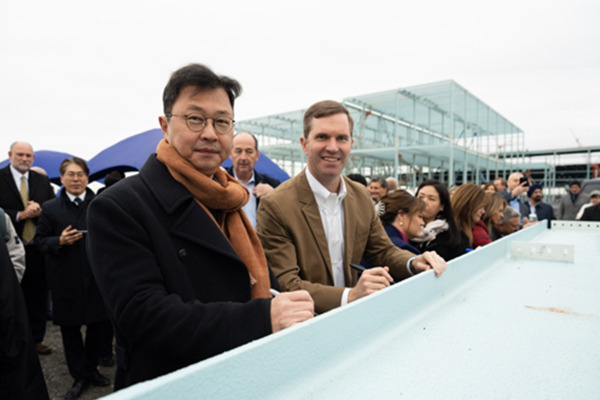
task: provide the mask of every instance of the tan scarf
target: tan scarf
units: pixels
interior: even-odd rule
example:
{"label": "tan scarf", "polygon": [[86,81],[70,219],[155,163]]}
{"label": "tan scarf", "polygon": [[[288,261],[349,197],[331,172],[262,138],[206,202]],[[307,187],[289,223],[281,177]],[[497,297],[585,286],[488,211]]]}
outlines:
{"label": "tan scarf", "polygon": [[[196,170],[189,161],[181,157],[179,153],[168,143],[163,138],[157,146],[157,159],[166,165],[173,178],[187,188],[198,203],[213,220],[228,239],[236,252],[247,267],[252,286],[251,291],[252,298],[263,297],[272,297],[269,293],[270,283],[266,260],[263,249],[255,232],[241,207],[249,200],[249,192],[244,186],[220,168],[216,171],[215,176],[219,183]],[[218,211],[218,221],[207,208]]]}

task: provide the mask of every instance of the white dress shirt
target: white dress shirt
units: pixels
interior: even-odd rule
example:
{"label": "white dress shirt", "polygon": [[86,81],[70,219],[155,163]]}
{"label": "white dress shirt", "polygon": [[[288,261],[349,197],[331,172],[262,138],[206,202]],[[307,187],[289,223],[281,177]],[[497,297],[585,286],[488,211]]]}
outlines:
{"label": "white dress shirt", "polygon": [[253,190],[256,186],[254,170],[252,173],[252,175],[248,182],[244,182],[238,178],[234,170],[234,177],[247,188],[250,194],[248,202],[242,207],[251,224],[253,228],[256,228],[256,219],[257,199],[253,192]]}
{"label": "white dress shirt", "polygon": [[[345,184],[342,178],[340,188],[338,193],[332,193],[327,189],[311,174],[309,169],[306,167],[306,174],[309,185],[312,191],[318,206],[325,234],[327,238],[330,260],[333,274],[334,286],[339,287],[346,287],[344,272],[344,235],[345,219],[343,205],[343,201],[347,193]],[[347,304],[348,295],[350,288],[346,288],[342,296],[341,305]]]}
{"label": "white dress shirt", "polygon": [[72,194],[67,191],[65,191],[66,194],[71,202],[74,202],[75,198],[80,198],[82,202],[85,201],[86,192],[85,191],[81,194],[77,196]]}
{"label": "white dress shirt", "polygon": [[[11,165],[10,166],[10,170],[14,180],[17,189],[20,193],[21,181],[21,177],[24,176],[27,184],[28,189],[29,187],[29,181],[28,183],[29,175],[29,170],[22,174]],[[19,212],[17,212],[16,219],[17,223],[18,222],[20,221],[19,216]]]}
{"label": "white dress shirt", "polygon": [[[534,206],[529,200],[530,211],[530,215],[535,215],[537,219],[537,212],[535,204]],[[523,217],[529,217],[529,215]]]}

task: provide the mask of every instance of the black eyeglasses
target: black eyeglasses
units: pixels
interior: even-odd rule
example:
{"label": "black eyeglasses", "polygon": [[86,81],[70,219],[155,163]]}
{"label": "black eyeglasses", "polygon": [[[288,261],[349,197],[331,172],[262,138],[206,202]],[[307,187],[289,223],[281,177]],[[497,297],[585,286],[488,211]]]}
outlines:
{"label": "black eyeglasses", "polygon": [[203,116],[199,114],[187,114],[183,115],[171,114],[166,114],[166,118],[175,117],[180,117],[185,118],[186,124],[190,130],[197,132],[202,131],[206,126],[209,119],[212,119],[212,124],[214,129],[218,134],[223,135],[227,134],[231,132],[235,124],[234,120],[230,118],[221,116],[212,118]]}

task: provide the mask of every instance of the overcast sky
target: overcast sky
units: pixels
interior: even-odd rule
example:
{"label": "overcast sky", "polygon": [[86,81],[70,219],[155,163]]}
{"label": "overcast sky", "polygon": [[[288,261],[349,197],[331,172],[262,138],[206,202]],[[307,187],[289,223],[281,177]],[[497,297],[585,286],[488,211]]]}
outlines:
{"label": "overcast sky", "polygon": [[172,71],[191,62],[203,62],[221,74],[230,75],[241,82],[245,90],[236,104],[236,120],[240,120],[300,109],[322,99],[336,99],[452,78],[524,131],[527,149],[568,147],[600,145],[600,0],[547,1],[508,0],[491,2],[470,0],[370,1],[190,1],[34,1],[22,0],[0,2],[0,113],[3,127],[0,142],[1,159],[5,159],[10,143],[16,140],[30,141],[36,150],[64,151],[89,159],[110,145],[139,132],[158,127],[162,91]]}

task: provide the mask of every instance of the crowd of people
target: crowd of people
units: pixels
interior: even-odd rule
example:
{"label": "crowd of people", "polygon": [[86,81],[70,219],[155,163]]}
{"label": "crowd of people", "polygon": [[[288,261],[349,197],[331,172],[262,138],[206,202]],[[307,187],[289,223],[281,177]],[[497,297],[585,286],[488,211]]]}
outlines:
{"label": "crowd of people", "polygon": [[[164,137],[137,175],[124,179],[117,170],[106,176],[106,189],[96,194],[88,188],[89,170],[83,158],[67,157],[60,166],[61,192],[56,196],[47,177],[33,169],[35,155],[29,142],[13,142],[9,151],[10,165],[0,170],[0,202],[4,242],[0,249],[2,281],[0,399],[40,399],[49,398],[38,358],[54,351],[43,343],[50,296],[53,323],[60,326],[68,370],[74,381],[63,398],[76,399],[91,385],[113,385],[116,390],[163,375],[345,305],[428,270],[441,277],[449,261],[539,221],[555,219],[553,207],[543,202],[542,188],[518,172],[481,186],[469,182],[450,189],[441,181],[425,179],[413,194],[399,187],[395,178],[343,175],[352,147],[354,122],[343,104],[328,100],[315,103],[306,110],[300,142],[307,159],[307,168],[284,184],[253,169],[260,154],[256,137],[249,132],[234,133],[234,105],[242,86],[232,78],[218,75],[204,65],[191,64],[174,72],[163,91],[163,114],[158,119]],[[559,218],[573,218],[589,199],[575,182],[559,206]],[[600,193],[591,193],[594,205],[586,206],[581,219],[597,216]],[[117,362],[115,378],[99,373],[98,364]],[[227,171],[220,166],[228,156],[234,164]],[[367,266],[359,271],[350,264]]]}

